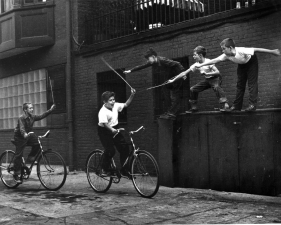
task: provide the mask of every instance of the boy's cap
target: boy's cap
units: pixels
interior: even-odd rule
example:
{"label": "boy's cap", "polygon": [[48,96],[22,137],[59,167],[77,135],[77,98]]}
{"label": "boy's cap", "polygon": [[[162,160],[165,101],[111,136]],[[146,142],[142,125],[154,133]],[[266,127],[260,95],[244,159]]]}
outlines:
{"label": "boy's cap", "polygon": [[150,56],[153,56],[151,55],[157,56],[157,53],[151,48],[150,48],[145,52],[144,56],[147,60]]}

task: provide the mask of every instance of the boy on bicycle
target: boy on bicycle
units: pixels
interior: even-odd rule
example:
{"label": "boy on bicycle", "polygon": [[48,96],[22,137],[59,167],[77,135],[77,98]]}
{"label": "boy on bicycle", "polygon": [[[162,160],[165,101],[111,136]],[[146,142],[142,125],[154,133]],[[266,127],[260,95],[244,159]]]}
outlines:
{"label": "boy on bicycle", "polygon": [[[103,169],[102,173],[106,175],[111,175],[111,160],[115,154],[115,146],[120,154],[120,162],[122,167],[120,173],[125,176],[128,176],[128,164],[124,165],[125,162],[128,156],[130,151],[129,146],[126,142],[123,135],[120,133],[118,133],[118,115],[122,110],[130,105],[136,92],[135,89],[131,89],[131,95],[125,103],[121,103],[115,102],[115,93],[108,91],[104,92],[101,97],[104,104],[100,110],[98,116],[99,121],[98,126],[98,134],[101,142],[104,148],[104,151],[102,163],[102,169]],[[116,132],[119,134],[115,136]]]}
{"label": "boy on bicycle", "polygon": [[28,156],[27,161],[31,162],[35,160],[35,157],[40,148],[39,142],[38,141],[38,137],[32,131],[34,122],[37,121],[41,120],[48,116],[55,109],[55,105],[52,105],[50,109],[44,113],[40,115],[37,115],[33,114],[33,107],[32,103],[24,103],[23,105],[23,109],[24,113],[19,117],[17,126],[16,127],[14,131],[14,138],[16,146],[16,150],[14,160],[14,167],[15,171],[14,174],[14,178],[17,183],[22,183],[22,180],[20,179],[22,163],[23,151],[26,145],[31,146],[32,146],[32,149]]}

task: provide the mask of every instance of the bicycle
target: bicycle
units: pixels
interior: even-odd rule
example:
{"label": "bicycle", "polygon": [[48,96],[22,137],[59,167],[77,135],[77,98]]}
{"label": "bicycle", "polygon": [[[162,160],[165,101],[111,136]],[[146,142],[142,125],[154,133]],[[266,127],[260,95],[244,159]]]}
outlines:
{"label": "bicycle", "polygon": [[[151,154],[144,150],[139,150],[139,148],[136,148],[132,137],[133,134],[138,132],[145,128],[142,126],[135,131],[128,132],[133,149],[132,149],[123,166],[129,163],[130,165],[129,177],[123,176],[117,168],[114,160],[112,157],[111,166],[114,173],[109,176],[102,173],[101,163],[104,151],[99,149],[94,150],[88,155],[86,163],[86,172],[88,181],[90,185],[94,191],[100,193],[104,193],[110,189],[112,183],[119,183],[122,177],[124,178],[131,179],[136,190],[142,197],[150,198],[154,196],[158,191],[159,187],[159,168],[157,162]],[[121,130],[125,131],[125,129],[121,128],[117,129],[118,133],[113,136],[115,137]]]}
{"label": "bicycle", "polygon": [[[21,174],[20,176],[21,180],[27,180],[31,173],[33,166],[37,164],[37,175],[42,185],[48,190],[55,191],[60,189],[64,184],[66,180],[67,174],[67,170],[66,165],[61,155],[58,153],[49,149],[44,151],[40,139],[49,137],[50,131],[49,129],[43,136],[38,136],[38,140],[40,147],[40,149],[28,168],[25,162],[24,157],[22,157],[22,163]],[[14,179],[14,170],[13,163],[15,155],[15,152],[11,150],[5,150],[0,157],[0,173],[1,179],[4,185],[9,188],[14,188],[18,187],[21,183],[17,183]],[[15,141],[12,138],[11,142],[16,145]]]}

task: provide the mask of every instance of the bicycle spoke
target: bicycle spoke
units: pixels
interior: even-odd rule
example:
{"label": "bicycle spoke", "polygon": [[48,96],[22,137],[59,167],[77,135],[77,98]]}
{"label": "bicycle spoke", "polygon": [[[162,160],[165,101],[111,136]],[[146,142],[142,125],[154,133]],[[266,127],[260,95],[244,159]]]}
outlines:
{"label": "bicycle spoke", "polygon": [[39,178],[40,181],[45,188],[49,190],[57,190],[61,188],[64,184],[66,179],[67,173],[67,171],[65,163],[63,159],[58,153],[52,151],[48,151],[43,153],[41,157],[39,158],[37,168],[37,174]]}
{"label": "bicycle spoke", "polygon": [[137,191],[144,197],[153,197],[157,192],[159,188],[159,172],[157,164],[155,160],[152,155],[151,155],[147,152],[143,151],[139,151],[136,158],[134,158],[132,165],[132,177],[133,183]]}
{"label": "bicycle spoke", "polygon": [[108,176],[102,176],[101,173],[101,164],[102,156],[103,152],[98,150],[91,152],[87,159],[86,166],[86,168],[87,178],[90,185],[93,189],[94,191],[99,192],[106,192],[110,187],[112,183],[113,178]]}
{"label": "bicycle spoke", "polygon": [[14,188],[18,186],[19,184],[15,182],[13,175],[14,174],[13,161],[15,153],[14,152],[10,150],[6,150],[5,153],[4,151],[0,157],[0,173],[3,184],[9,188]]}

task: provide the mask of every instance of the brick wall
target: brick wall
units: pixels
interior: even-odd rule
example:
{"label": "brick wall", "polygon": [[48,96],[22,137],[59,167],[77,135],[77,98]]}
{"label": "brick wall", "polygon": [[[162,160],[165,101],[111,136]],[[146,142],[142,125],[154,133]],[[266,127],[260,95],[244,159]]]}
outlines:
{"label": "brick wall", "polygon": [[[83,169],[88,153],[96,148],[100,148],[101,145],[97,135],[97,114],[99,109],[97,106],[97,94],[96,75],[97,73],[109,70],[100,59],[102,55],[114,68],[124,68],[129,69],[144,62],[143,52],[152,46],[157,51],[159,55],[171,58],[176,58],[188,56],[190,64],[193,63],[192,51],[196,46],[201,45],[205,46],[208,50],[207,57],[212,58],[217,57],[221,52],[219,44],[223,38],[232,37],[236,42],[237,46],[248,47],[256,47],[272,49],[281,48],[280,36],[281,38],[280,20],[281,12],[277,11],[266,16],[256,18],[249,20],[241,19],[241,21],[229,23],[225,22],[220,25],[208,28],[208,24],[197,24],[198,32],[188,32],[180,34],[172,38],[159,40],[153,37],[142,42],[138,42],[133,46],[125,47],[121,50],[110,49],[101,54],[95,53],[91,56],[77,56],[75,64],[75,114],[74,118],[75,122],[75,140],[76,158],[79,159],[77,166]],[[127,75],[127,80],[132,87],[136,88],[137,93],[131,105],[128,109],[128,123],[124,126],[129,129],[134,129],[143,124],[147,129],[144,134],[136,136],[137,144],[151,152],[157,157],[157,123],[153,118],[153,91],[137,92],[139,91],[152,85],[151,69],[144,69],[144,70]],[[281,94],[280,83],[281,75],[280,58],[265,54],[258,54],[260,68],[259,79],[259,101],[258,108],[281,108]],[[229,62],[224,62],[217,65],[223,76],[223,87],[230,101],[234,100],[236,88],[236,64]],[[220,107],[213,91],[209,89],[199,95],[199,106],[200,110],[207,111]],[[190,83],[191,86],[203,79],[197,74],[190,74]],[[244,106],[247,106],[248,91],[246,91]],[[129,87],[127,90],[127,96],[129,96]]]}

